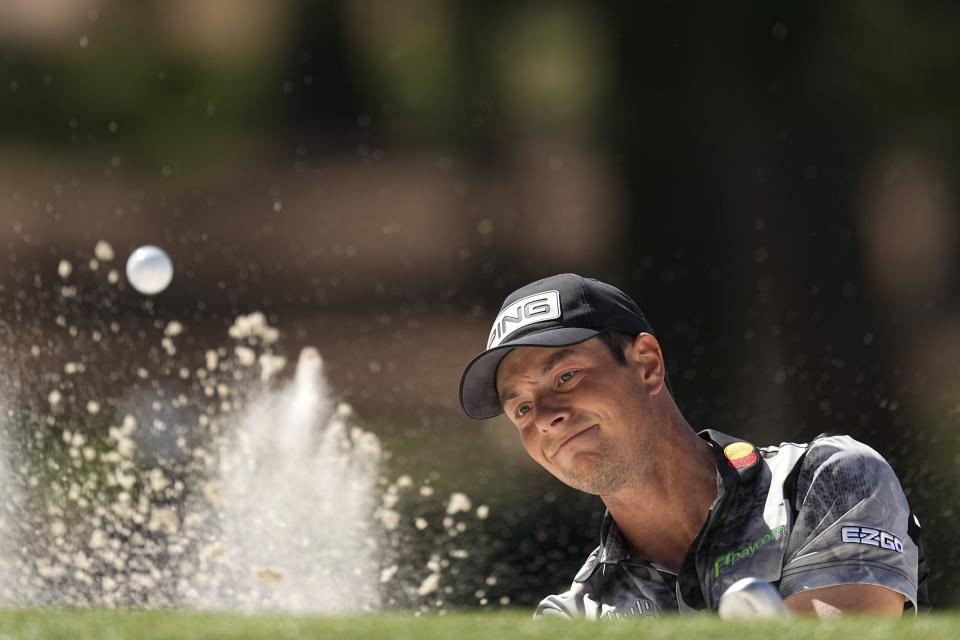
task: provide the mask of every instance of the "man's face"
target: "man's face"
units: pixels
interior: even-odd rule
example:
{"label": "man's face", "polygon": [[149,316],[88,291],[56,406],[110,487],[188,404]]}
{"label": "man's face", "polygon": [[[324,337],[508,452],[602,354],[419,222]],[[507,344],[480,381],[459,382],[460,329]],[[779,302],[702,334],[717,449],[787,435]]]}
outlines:
{"label": "man's face", "polygon": [[505,413],[518,428],[523,445],[530,456],[560,480],[573,487],[589,493],[607,495],[622,487],[624,483],[651,468],[651,438],[652,408],[650,400],[651,385],[644,378],[644,367],[660,357],[658,347],[654,354],[636,358],[628,348],[626,367],[616,361],[606,344],[596,338],[578,345],[558,348],[515,348],[501,363],[497,373],[496,384]]}

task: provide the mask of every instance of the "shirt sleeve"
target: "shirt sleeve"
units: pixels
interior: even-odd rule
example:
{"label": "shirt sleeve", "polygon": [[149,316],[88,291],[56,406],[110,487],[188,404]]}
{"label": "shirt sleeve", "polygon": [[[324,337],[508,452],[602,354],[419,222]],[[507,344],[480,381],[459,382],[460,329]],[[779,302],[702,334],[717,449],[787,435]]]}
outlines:
{"label": "shirt sleeve", "polygon": [[784,597],[810,589],[856,583],[877,585],[901,593],[917,608],[918,549],[908,533],[911,513],[901,485],[889,464],[873,449],[847,436],[831,436],[814,441],[807,453],[797,479],[796,503],[797,517],[789,537],[779,588]]}
{"label": "shirt sleeve", "polygon": [[574,582],[568,591],[558,594],[545,597],[539,604],[533,617],[546,617],[570,619],[588,617],[588,609],[591,613],[595,608],[594,604],[586,595],[583,583]]}

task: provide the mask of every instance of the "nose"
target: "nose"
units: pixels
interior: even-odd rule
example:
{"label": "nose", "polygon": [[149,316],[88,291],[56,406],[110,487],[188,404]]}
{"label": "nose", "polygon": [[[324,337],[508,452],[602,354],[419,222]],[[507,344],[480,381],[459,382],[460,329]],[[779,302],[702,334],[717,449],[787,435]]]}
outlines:
{"label": "nose", "polygon": [[538,429],[544,433],[562,426],[564,422],[570,420],[572,413],[569,405],[560,398],[541,398],[537,411],[536,421]]}

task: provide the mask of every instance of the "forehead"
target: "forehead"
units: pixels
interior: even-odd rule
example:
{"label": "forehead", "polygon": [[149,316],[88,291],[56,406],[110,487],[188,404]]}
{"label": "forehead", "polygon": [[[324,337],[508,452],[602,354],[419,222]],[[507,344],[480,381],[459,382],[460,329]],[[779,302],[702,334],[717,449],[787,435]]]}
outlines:
{"label": "forehead", "polygon": [[571,346],[553,348],[535,347],[519,347],[512,350],[501,362],[496,373],[496,385],[498,389],[512,381],[519,378],[536,378],[542,376],[553,366],[568,359],[595,359],[603,356],[606,346],[596,338]]}

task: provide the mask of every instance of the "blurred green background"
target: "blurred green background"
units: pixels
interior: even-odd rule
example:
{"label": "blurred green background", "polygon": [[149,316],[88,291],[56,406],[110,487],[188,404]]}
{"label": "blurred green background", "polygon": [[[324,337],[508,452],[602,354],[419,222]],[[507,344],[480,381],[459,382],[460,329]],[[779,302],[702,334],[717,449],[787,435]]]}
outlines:
{"label": "blurred green background", "polygon": [[[177,269],[172,287],[151,301],[126,291],[126,303],[110,308],[131,335],[158,318],[181,320],[199,357],[239,314],[261,309],[281,331],[280,349],[290,353],[309,343],[322,352],[332,387],[385,442],[387,475],[409,474],[491,506],[470,563],[478,578],[448,598],[459,606],[474,606],[483,576],[501,576],[489,595],[525,607],[565,587],[599,536],[600,502],[568,490],[528,461],[507,421],[473,424],[457,410],[457,384],[462,366],[483,346],[489,324],[506,293],[536,277],[568,270],[611,281],[636,297],[662,342],[678,402],[693,426],[716,428],[763,444],[807,440],[822,432],[849,433],[889,458],[924,526],[934,604],[949,608],[960,602],[954,511],[959,496],[960,350],[956,193],[960,51],[960,6],[950,2],[908,3],[899,1],[688,3],[232,0],[5,0],[0,3],[0,237],[7,258],[0,279],[0,332],[5,407],[30,406],[28,347],[56,331],[56,306],[46,301],[61,258],[86,263],[97,241],[106,239],[122,259],[140,243],[166,247]],[[96,354],[93,383],[106,401],[128,393],[108,372],[134,367],[139,353]],[[74,310],[95,322],[101,302],[81,297]]]}

